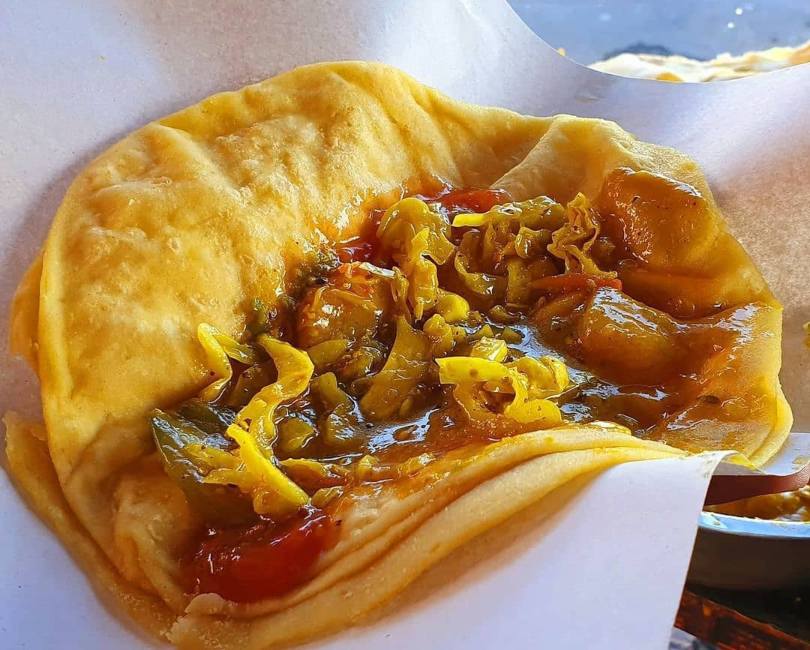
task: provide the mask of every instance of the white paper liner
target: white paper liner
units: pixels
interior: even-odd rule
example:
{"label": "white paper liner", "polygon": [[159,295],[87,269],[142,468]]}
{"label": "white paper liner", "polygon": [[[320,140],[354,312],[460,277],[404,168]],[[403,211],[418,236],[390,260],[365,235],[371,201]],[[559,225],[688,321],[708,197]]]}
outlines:
{"label": "white paper liner", "polygon": [[[0,295],[7,306],[25,267],[33,259],[70,179],[95,155],[132,129],[217,91],[239,87],[301,64],[323,60],[364,59],[388,62],[457,98],[542,115],[562,112],[613,119],[642,139],[676,147],[699,160],[729,221],[785,305],[785,390],[795,412],[797,430],[810,430],[810,402],[802,393],[810,372],[800,324],[810,318],[806,286],[810,273],[807,220],[810,184],[806,183],[805,156],[810,148],[810,68],[795,68],[759,77],[706,85],[676,85],[603,75],[562,58],[528,29],[502,0],[381,2],[357,0],[297,2],[120,0],[77,3],[31,0],[0,8],[0,236]],[[629,647],[665,648],[688,563],[703,495],[719,454],[677,460],[632,463],[611,469],[584,486],[557,510],[522,534],[496,558],[484,558],[457,579],[448,579],[453,567],[468,566],[478,547],[472,544],[415,586],[431,594],[375,622],[311,646],[321,648]],[[3,647],[126,648],[149,647],[107,614],[58,543],[23,506],[5,475],[0,472],[0,506],[8,532],[0,549],[0,635]],[[3,372],[0,376],[0,412],[12,408],[30,416],[38,413],[37,383],[32,373],[3,349]],[[788,472],[806,453],[807,436],[793,439],[774,469]]]}

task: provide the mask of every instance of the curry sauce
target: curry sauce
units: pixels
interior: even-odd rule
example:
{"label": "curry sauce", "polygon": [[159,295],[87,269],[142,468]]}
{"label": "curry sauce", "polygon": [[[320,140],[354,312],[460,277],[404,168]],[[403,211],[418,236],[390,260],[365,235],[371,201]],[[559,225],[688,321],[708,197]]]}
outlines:
{"label": "curry sauce", "polygon": [[[631,434],[689,448],[689,422],[734,422],[742,409],[755,407],[727,394],[706,379],[705,361],[720,352],[730,353],[750,335],[748,322],[731,305],[709,300],[689,287],[701,279],[659,271],[669,251],[685,245],[681,224],[700,220],[705,201],[694,188],[653,174],[616,169],[593,204],[581,194],[565,205],[545,197],[514,203],[503,190],[450,190],[407,198],[369,217],[377,230],[326,249],[294,297],[286,297],[269,310],[260,299],[243,343],[201,325],[200,339],[207,352],[215,380],[199,397],[153,416],[153,431],[167,472],[178,482],[204,522],[198,544],[187,553],[189,591],[216,593],[240,603],[281,595],[305,580],[340,524],[340,497],[358,486],[405,480],[449,451],[563,424],[607,421],[625,426]],[[651,293],[650,277],[665,289]]]}

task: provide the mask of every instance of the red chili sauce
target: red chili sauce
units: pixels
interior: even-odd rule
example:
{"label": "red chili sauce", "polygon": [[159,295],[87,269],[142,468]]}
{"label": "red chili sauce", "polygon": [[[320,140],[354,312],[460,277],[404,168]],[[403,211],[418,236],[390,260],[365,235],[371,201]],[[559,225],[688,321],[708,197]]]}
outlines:
{"label": "red chili sauce", "polygon": [[209,529],[187,564],[187,568],[191,591],[198,593],[216,593],[229,600],[241,603],[282,596],[307,580],[321,552],[335,545],[339,523],[324,511],[312,508],[303,511],[296,516],[280,524],[267,520],[250,526],[221,529]]}

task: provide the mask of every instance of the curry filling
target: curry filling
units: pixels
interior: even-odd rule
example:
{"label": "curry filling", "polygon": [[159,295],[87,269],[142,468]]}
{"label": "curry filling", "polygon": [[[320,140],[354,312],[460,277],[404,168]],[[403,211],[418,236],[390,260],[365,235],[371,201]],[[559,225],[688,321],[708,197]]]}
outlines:
{"label": "curry filling", "polygon": [[734,419],[743,405],[706,392],[697,362],[745,337],[744,325],[726,305],[645,304],[643,290],[628,291],[620,278],[633,277],[643,255],[629,246],[632,210],[615,199],[624,187],[641,187],[660,202],[700,203],[703,199],[693,188],[653,174],[619,169],[607,184],[615,194],[592,202],[580,194],[565,206],[545,196],[516,203],[502,190],[444,190],[436,195],[407,197],[372,216],[376,231],[326,251],[299,287],[269,308],[257,298],[252,321],[240,341],[201,323],[197,335],[206,355],[212,381],[197,397],[152,415],[153,434],[167,473],[178,483],[205,525],[186,562],[189,592],[217,594],[240,603],[281,595],[307,580],[319,555],[333,543],[340,524],[340,499],[352,490],[407,479],[448,452],[562,424],[608,421],[625,426],[633,435],[658,439],[683,423],[669,417],[688,403],[698,403],[693,419]]}

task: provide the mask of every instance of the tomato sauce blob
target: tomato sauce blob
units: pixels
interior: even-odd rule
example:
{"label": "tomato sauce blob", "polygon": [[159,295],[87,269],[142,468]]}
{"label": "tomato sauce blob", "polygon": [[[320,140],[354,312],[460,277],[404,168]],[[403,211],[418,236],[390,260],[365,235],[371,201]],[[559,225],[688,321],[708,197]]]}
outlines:
{"label": "tomato sauce blob", "polygon": [[245,603],[284,595],[307,580],[316,561],[322,552],[336,543],[337,522],[324,511],[312,508],[280,524],[265,520],[252,526],[210,530],[198,545],[186,567],[190,586],[194,593],[215,593],[231,601]]}

